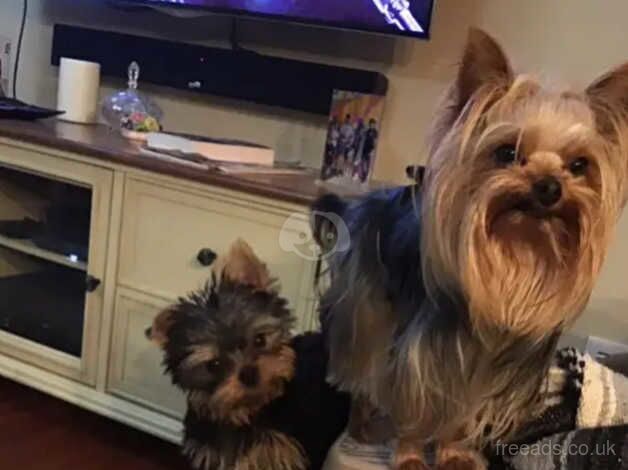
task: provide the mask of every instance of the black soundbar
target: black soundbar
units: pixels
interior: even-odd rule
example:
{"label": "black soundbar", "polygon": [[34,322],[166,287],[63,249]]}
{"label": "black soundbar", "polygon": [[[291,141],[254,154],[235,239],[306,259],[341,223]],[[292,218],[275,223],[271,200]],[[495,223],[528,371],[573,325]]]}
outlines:
{"label": "black soundbar", "polygon": [[387,92],[388,80],[384,75],[376,72],[360,70],[269,56],[246,50],[212,48],[144,37],[57,24],[54,29],[52,52],[52,65],[59,65],[61,57],[66,57],[97,62],[101,64],[103,75],[126,78],[129,62],[136,61],[141,65],[141,80],[154,84],[188,90],[325,115],[329,113],[333,91],[336,89],[383,95]]}

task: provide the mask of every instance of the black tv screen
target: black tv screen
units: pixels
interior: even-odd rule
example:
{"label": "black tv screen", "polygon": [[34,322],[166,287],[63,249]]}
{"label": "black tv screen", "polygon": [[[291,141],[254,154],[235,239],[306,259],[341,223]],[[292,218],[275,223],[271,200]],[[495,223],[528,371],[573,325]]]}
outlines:
{"label": "black tv screen", "polygon": [[318,25],[388,34],[396,34],[424,38],[428,37],[432,10],[434,0],[130,0],[146,4],[201,8],[223,13],[252,15]]}

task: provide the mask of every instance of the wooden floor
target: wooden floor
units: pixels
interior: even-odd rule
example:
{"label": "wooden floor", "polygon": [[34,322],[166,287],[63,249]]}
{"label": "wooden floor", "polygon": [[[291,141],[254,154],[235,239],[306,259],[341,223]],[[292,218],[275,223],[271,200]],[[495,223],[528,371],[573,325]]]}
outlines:
{"label": "wooden floor", "polygon": [[155,438],[9,381],[0,378],[0,469],[5,470],[165,470],[186,470],[186,466],[179,456],[177,447]]}

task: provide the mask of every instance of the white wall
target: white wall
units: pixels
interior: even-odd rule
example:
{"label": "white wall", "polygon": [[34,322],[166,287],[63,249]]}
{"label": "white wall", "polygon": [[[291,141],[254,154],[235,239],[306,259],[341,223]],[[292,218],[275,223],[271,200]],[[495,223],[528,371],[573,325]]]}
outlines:
{"label": "white wall", "polygon": [[[520,69],[533,70],[581,87],[612,65],[628,60],[628,44],[625,33],[628,19],[628,2],[621,0],[598,1],[582,0],[436,0],[432,40],[428,42],[408,39],[392,39],[278,24],[245,21],[241,28],[243,45],[263,52],[382,71],[390,78],[390,89],[376,174],[381,179],[403,180],[404,165],[423,160],[424,136],[437,100],[453,74],[468,26],[475,25],[486,29],[501,41]],[[134,13],[114,11],[104,7],[104,0],[30,0],[31,6],[20,85],[22,98],[44,105],[54,105],[57,72],[49,65],[51,26],[56,21],[140,33],[184,41],[220,44],[228,34],[229,22],[222,18],[187,20],[175,20],[153,13]],[[197,97],[191,94],[151,88],[166,111],[165,125],[170,129],[249,139],[275,146],[283,159],[301,159],[311,163],[319,162],[324,138],[324,120],[303,114],[211,97]],[[628,217],[624,217],[617,239],[588,313],[576,330],[583,334],[593,333],[628,342]],[[21,0],[0,0],[0,35],[15,35],[21,5]]]}

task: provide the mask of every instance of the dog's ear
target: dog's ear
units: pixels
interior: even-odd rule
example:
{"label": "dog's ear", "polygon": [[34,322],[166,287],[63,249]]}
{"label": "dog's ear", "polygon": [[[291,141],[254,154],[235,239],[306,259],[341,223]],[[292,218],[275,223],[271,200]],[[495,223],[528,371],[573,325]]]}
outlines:
{"label": "dog's ear", "polygon": [[490,36],[481,30],[472,28],[469,32],[467,41],[458,70],[456,78],[444,98],[444,102],[434,119],[431,130],[430,140],[433,146],[438,146],[442,139],[451,129],[471,99],[483,90],[491,94],[491,99],[496,99],[508,89],[514,80],[514,74],[507,58],[499,44]]}
{"label": "dog's ear", "polygon": [[491,36],[479,29],[471,28],[470,30],[455,84],[456,92],[456,103],[459,112],[477,91],[486,86],[509,85],[514,80],[514,75],[508,59],[500,46]]}
{"label": "dog's ear", "polygon": [[617,124],[624,128],[628,125],[628,62],[597,78],[586,90],[586,95],[588,99],[595,116],[597,126],[601,133],[606,135],[617,131]]}
{"label": "dog's ear", "polygon": [[[603,75],[593,82],[586,90],[586,96],[593,114],[598,132],[607,139],[619,145],[624,158],[624,177],[628,177],[628,159],[625,154],[628,147],[628,62]],[[628,191],[624,190],[623,205],[628,198]]]}
{"label": "dog's ear", "polygon": [[177,315],[177,311],[171,307],[169,307],[161,312],[154,318],[152,326],[146,329],[145,334],[148,339],[156,344],[163,349],[166,345],[168,341],[168,334],[170,329],[174,323],[175,315]]}
{"label": "dog's ear", "polygon": [[276,280],[271,277],[266,265],[255,254],[251,247],[243,239],[238,239],[232,245],[227,255],[223,257],[219,257],[215,268],[219,273],[219,277],[241,284],[251,286],[260,290],[271,290]]}

